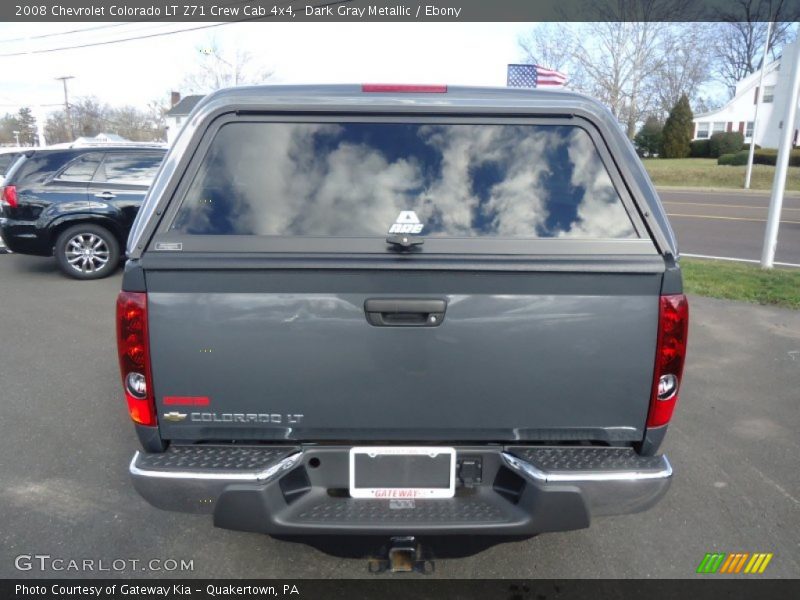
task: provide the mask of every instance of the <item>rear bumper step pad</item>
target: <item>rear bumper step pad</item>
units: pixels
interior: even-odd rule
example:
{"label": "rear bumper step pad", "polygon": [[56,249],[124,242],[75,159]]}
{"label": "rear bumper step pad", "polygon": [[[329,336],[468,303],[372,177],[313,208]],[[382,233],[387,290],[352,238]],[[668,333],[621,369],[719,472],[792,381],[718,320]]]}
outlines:
{"label": "rear bumper step pad", "polygon": [[482,446],[457,448],[458,456],[481,456],[483,467],[482,483],[472,487],[460,486],[454,498],[430,500],[395,500],[351,499],[347,493],[349,446],[277,446],[173,445],[164,454],[136,453],[129,468],[137,491],[155,507],[176,511],[214,514],[215,525],[226,528],[275,534],[373,533],[378,534],[468,533],[473,534],[530,534],[586,527],[594,516],[639,512],[653,506],[668,489],[673,470],[665,456],[641,457],[628,448]]}
{"label": "rear bumper step pad", "polygon": [[235,483],[263,484],[277,479],[299,463],[302,453],[299,447],[278,447],[206,445],[188,446],[172,445],[164,453],[148,453],[136,452],[130,464],[129,470],[136,490],[150,503],[158,508],[180,512],[203,513],[212,512],[217,500],[225,491],[228,486]]}

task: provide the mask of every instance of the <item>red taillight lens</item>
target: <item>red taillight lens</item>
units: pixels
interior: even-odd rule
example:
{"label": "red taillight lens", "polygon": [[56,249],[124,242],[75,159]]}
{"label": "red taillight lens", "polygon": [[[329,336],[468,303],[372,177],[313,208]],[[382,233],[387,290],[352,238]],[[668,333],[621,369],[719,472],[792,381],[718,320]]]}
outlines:
{"label": "red taillight lens", "polygon": [[669,423],[677,402],[687,345],[689,310],[687,298],[682,294],[660,296],[659,321],[653,385],[647,427],[659,427]]}
{"label": "red taillight lens", "polygon": [[447,93],[447,85],[425,85],[403,84],[362,84],[362,92],[370,92],[374,93],[378,92],[399,93]]}
{"label": "red taillight lens", "polygon": [[147,293],[122,291],[117,298],[117,338],[119,359],[123,385],[130,415],[135,422],[144,425],[153,426],[157,424],[153,393],[149,354],[149,343],[147,321]]}
{"label": "red taillight lens", "polygon": [[2,187],[0,195],[0,200],[5,204],[15,209],[18,205],[17,191],[15,186],[11,185]]}

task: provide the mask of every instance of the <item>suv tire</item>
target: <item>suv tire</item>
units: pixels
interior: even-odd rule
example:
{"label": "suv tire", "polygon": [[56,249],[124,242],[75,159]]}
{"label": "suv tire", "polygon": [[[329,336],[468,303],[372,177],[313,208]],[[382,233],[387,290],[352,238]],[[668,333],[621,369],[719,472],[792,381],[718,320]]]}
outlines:
{"label": "suv tire", "polygon": [[55,246],[55,256],[59,267],[63,273],[72,278],[83,280],[99,279],[107,276],[116,271],[120,260],[120,250],[118,241],[112,232],[102,226],[87,223],[72,226],[66,229],[58,236]]}

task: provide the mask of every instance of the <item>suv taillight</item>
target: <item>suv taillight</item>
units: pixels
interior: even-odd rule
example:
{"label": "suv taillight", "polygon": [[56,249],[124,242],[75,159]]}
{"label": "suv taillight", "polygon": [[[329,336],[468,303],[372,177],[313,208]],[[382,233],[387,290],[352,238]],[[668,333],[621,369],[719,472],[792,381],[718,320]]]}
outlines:
{"label": "suv taillight", "polygon": [[135,422],[144,425],[153,426],[157,425],[153,394],[150,364],[147,310],[147,294],[140,292],[129,292],[121,291],[118,297],[116,310],[117,316],[117,338],[119,359],[123,385],[130,415]]}
{"label": "suv taillight", "polygon": [[0,201],[5,204],[12,208],[16,208],[18,204],[16,187],[12,185],[8,185],[10,186],[5,186],[0,189]]}
{"label": "suv taillight", "polygon": [[647,427],[659,427],[669,423],[678,399],[678,394],[682,376],[687,345],[689,310],[687,298],[682,294],[660,296],[659,321],[653,385]]}

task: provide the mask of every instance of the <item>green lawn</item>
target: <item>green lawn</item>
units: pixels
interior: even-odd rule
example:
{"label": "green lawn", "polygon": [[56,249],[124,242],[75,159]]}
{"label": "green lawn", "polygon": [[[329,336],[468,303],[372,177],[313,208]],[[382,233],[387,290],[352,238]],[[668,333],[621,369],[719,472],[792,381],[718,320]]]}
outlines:
{"label": "green lawn", "polygon": [[[743,188],[746,166],[721,166],[716,164],[716,159],[695,158],[677,159],[669,159],[654,158],[642,160],[651,178],[656,186],[697,187],[720,188]],[[764,165],[754,165],[751,182],[751,189],[767,190],[771,189],[775,167]],[[787,190],[794,191],[800,191],[800,167],[790,167],[787,178]]]}
{"label": "green lawn", "polygon": [[753,264],[682,258],[681,263],[684,280],[684,286],[687,293],[726,299],[739,300],[753,303],[773,305],[796,309],[800,309],[800,269],[781,269],[763,270],[757,265]]}

